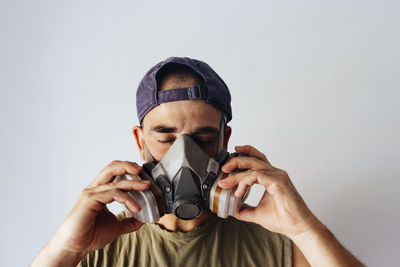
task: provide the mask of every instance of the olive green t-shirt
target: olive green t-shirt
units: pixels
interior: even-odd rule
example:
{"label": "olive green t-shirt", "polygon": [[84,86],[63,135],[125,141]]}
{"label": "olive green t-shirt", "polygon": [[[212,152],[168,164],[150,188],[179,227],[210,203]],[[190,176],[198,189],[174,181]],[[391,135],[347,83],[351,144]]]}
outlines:
{"label": "olive green t-shirt", "polygon": [[[90,266],[143,266],[147,267],[152,266],[231,266],[275,266],[292,267],[292,244],[288,238],[280,234],[271,232],[256,224],[240,221],[232,217],[225,219],[212,215],[206,223],[190,232],[170,232],[163,229],[157,224],[145,224],[137,231],[122,235],[101,249],[87,254],[80,263],[81,267]],[[127,216],[127,212],[118,216],[119,218]]]}

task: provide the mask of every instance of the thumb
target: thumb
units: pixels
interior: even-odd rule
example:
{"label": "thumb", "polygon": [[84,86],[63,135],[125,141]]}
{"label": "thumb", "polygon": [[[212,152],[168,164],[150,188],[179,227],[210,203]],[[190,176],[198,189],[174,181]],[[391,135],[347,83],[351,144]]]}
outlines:
{"label": "thumb", "polygon": [[133,217],[130,218],[125,218],[119,221],[120,226],[120,230],[119,235],[120,235],[132,232],[137,230],[144,224]]}
{"label": "thumb", "polygon": [[256,207],[249,206],[247,205],[243,205],[234,215],[235,218],[239,220],[250,222],[255,222],[254,220],[256,216],[255,211]]}

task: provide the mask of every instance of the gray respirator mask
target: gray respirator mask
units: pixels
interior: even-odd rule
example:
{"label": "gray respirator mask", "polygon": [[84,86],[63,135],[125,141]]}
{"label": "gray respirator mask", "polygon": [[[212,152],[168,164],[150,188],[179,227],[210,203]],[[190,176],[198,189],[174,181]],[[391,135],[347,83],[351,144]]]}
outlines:
{"label": "gray respirator mask", "polygon": [[224,178],[228,175],[221,171],[221,166],[231,158],[238,155],[237,153],[229,153],[224,150],[217,152],[214,158],[207,155],[197,144],[192,138],[187,135],[181,135],[173,144],[160,162],[150,162],[143,165],[143,169],[137,178],[129,174],[116,177],[117,180],[132,180],[139,179],[151,181],[151,187],[143,191],[131,191],[127,193],[141,206],[141,211],[136,213],[131,212],[133,217],[142,222],[156,223],[164,214],[174,213],[178,218],[185,220],[191,220],[196,218],[200,215],[202,211],[210,210],[215,213],[220,217],[225,218],[233,215],[240,208],[244,201],[247,194],[241,198],[235,197],[236,186],[229,189],[222,189],[217,185],[219,180]]}

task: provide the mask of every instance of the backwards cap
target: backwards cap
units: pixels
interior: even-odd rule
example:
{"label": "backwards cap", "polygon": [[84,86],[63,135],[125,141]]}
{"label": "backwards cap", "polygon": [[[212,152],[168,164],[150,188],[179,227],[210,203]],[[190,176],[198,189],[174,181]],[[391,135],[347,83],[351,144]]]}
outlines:
{"label": "backwards cap", "polygon": [[[170,57],[164,61],[160,62],[149,70],[142,79],[137,90],[136,97],[136,105],[139,122],[142,123],[144,116],[153,108],[163,103],[182,100],[203,100],[207,103],[213,105],[222,111],[226,116],[228,123],[232,118],[231,103],[231,98],[229,90],[227,86],[217,73],[206,63],[202,61],[185,57]],[[157,73],[168,64],[180,64],[188,67],[201,76],[204,82],[204,86],[195,85],[185,88],[180,88],[161,91],[158,91],[156,77]]]}

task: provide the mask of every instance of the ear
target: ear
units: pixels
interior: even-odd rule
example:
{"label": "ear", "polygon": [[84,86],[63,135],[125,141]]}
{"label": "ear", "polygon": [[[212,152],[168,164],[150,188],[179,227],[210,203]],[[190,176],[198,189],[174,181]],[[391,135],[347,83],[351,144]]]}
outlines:
{"label": "ear", "polygon": [[228,146],[228,142],[232,132],[232,128],[231,127],[226,125],[225,127],[224,138],[224,147],[226,150]]}
{"label": "ear", "polygon": [[135,138],[140,154],[142,160],[145,161],[144,141],[144,136],[143,129],[141,126],[134,126],[132,130],[132,132]]}

